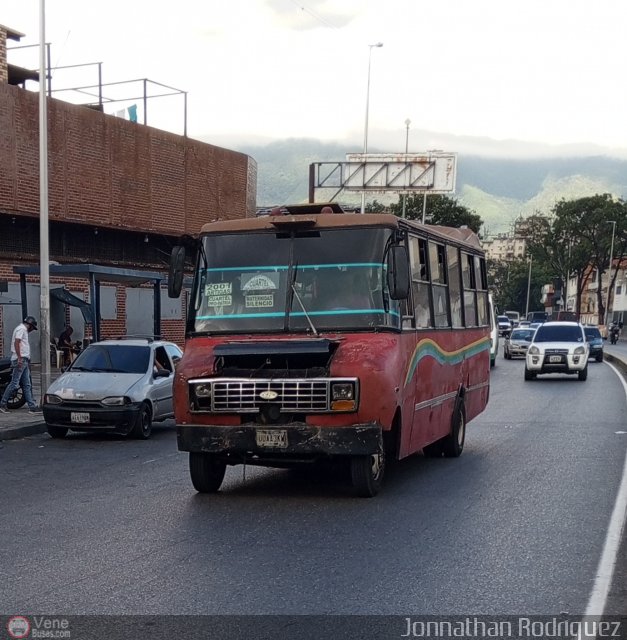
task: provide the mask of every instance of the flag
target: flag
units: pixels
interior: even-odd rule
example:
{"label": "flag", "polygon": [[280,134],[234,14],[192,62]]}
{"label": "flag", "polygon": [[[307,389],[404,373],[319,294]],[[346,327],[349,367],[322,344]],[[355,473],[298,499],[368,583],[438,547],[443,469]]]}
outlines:
{"label": "flag", "polygon": [[128,112],[129,120],[133,122],[137,122],[137,106],[136,104],[128,107]]}

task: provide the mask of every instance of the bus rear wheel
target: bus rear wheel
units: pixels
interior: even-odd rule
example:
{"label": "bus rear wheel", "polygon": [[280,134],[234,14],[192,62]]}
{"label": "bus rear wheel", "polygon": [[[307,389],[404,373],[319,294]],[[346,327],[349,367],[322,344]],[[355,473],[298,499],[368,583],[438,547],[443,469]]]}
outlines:
{"label": "bus rear wheel", "polygon": [[223,481],[226,469],[226,463],[219,460],[212,454],[200,452],[190,452],[189,461],[190,474],[193,486],[200,493],[214,493],[218,491]]}
{"label": "bus rear wheel", "polygon": [[444,457],[459,457],[462,453],[465,441],[466,425],[465,408],[461,399],[456,405],[452,419],[451,433],[442,440],[442,450]]}
{"label": "bus rear wheel", "polygon": [[386,457],[383,450],[378,453],[364,456],[353,456],[350,460],[350,467],[352,484],[357,496],[362,497],[372,497],[376,496],[382,485],[385,468],[385,461]]}

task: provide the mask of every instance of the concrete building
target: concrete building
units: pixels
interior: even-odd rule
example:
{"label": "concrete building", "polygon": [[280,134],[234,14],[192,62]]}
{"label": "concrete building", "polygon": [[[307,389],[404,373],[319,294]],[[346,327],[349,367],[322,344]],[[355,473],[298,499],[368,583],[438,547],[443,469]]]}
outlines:
{"label": "concrete building", "polygon": [[[49,236],[50,260],[59,264],[88,263],[166,273],[170,250],[182,234],[197,234],[204,223],[216,220],[255,216],[257,165],[250,156],[104,114],[101,110],[48,97]],[[0,240],[0,354],[8,354],[11,331],[21,318],[19,279],[13,268],[39,263],[39,134],[38,93],[26,89],[26,80],[38,80],[38,72],[11,65],[9,41],[19,41],[23,34],[0,25]],[[117,282],[102,284],[102,337],[152,331],[152,290]],[[90,328],[78,309],[57,300],[51,300],[51,336],[57,335],[71,322],[77,339],[90,338]],[[164,291],[162,295],[162,336],[183,344],[185,301],[170,301]],[[50,278],[50,288],[64,288],[85,301],[91,296],[88,284],[83,278]],[[37,317],[39,310],[38,276],[27,277],[28,311]]]}

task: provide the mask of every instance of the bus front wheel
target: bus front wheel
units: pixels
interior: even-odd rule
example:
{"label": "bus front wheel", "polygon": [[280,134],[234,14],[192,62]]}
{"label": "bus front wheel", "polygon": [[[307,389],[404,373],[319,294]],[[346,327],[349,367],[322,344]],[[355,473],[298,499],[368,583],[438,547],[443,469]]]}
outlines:
{"label": "bus front wheel", "polygon": [[375,497],[381,488],[385,469],[385,454],[383,450],[375,454],[363,456],[353,456],[350,460],[350,465],[352,484],[356,494],[360,497]]}
{"label": "bus front wheel", "polygon": [[218,491],[223,481],[227,464],[217,459],[211,454],[199,452],[190,452],[189,461],[190,474],[193,486],[200,493],[214,493]]}

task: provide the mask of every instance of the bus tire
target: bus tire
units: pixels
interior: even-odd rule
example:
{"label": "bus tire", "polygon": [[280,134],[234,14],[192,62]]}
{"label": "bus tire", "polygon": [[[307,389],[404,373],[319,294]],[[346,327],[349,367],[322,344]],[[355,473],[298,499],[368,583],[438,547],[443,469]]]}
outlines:
{"label": "bus tire", "polygon": [[362,497],[375,497],[381,488],[385,469],[385,461],[386,457],[383,450],[378,453],[364,456],[353,456],[350,460],[350,467],[352,484],[357,496]]}
{"label": "bus tire", "polygon": [[449,435],[442,439],[442,450],[444,457],[459,457],[462,453],[465,441],[466,425],[466,418],[463,400],[459,399],[455,407],[452,419],[451,431]]}
{"label": "bus tire", "polygon": [[223,481],[226,468],[226,463],[219,460],[211,454],[200,452],[190,452],[189,459],[189,463],[190,475],[192,483],[197,492],[202,493],[214,493],[218,491]]}
{"label": "bus tire", "polygon": [[423,455],[427,458],[441,458],[443,454],[443,443],[441,439],[431,444],[423,447]]}

